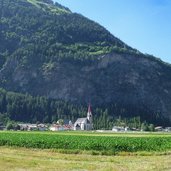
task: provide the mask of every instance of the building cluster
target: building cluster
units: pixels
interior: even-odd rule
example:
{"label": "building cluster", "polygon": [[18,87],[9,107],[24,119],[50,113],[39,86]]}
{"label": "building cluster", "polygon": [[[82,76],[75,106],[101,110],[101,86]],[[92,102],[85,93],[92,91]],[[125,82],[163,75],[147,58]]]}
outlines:
{"label": "building cluster", "polygon": [[[123,127],[118,126],[114,126],[112,129],[112,132],[127,132],[132,131],[136,132],[137,131],[138,132],[143,131],[143,130],[135,128]],[[154,131],[157,132],[171,132],[171,127],[165,127],[165,128],[161,126],[158,126],[154,128]]]}
{"label": "building cluster", "polygon": [[18,124],[20,128],[21,131],[48,131],[46,130],[55,131],[61,131],[78,130],[92,130],[93,128],[93,122],[92,113],[90,105],[88,107],[87,117],[83,118],[78,118],[74,124],[70,121],[69,120],[65,120],[63,124],[56,122],[58,123],[50,125],[48,124],[29,124],[31,123]]}
{"label": "building cluster", "polygon": [[155,126],[155,131],[160,132],[171,132],[171,127],[167,127],[163,128],[162,126],[157,126],[156,128]]}
{"label": "building cluster", "polygon": [[48,125],[44,124],[17,124],[20,126],[20,130],[25,131],[44,131],[48,130]]}

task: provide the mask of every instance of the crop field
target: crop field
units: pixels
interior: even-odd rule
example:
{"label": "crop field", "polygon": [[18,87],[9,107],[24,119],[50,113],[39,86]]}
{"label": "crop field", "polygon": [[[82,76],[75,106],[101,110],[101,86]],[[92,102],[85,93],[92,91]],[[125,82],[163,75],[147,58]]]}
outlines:
{"label": "crop field", "polygon": [[150,153],[160,153],[162,154],[171,152],[171,134],[160,134],[156,133],[150,134],[151,133],[145,134],[138,134],[134,133],[130,134],[122,134],[106,133],[72,132],[60,132],[56,133],[48,132],[17,132],[13,131],[9,132],[2,131],[0,134],[0,146],[9,146],[20,147],[40,149],[52,149],[62,153],[70,153],[79,154],[84,153],[96,155],[114,155],[126,153]]}

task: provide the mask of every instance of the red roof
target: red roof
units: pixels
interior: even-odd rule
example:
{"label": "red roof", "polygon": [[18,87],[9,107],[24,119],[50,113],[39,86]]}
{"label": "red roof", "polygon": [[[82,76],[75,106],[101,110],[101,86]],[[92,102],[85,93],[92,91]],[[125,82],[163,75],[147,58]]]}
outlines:
{"label": "red roof", "polygon": [[88,109],[88,113],[91,113],[91,105],[89,103]]}

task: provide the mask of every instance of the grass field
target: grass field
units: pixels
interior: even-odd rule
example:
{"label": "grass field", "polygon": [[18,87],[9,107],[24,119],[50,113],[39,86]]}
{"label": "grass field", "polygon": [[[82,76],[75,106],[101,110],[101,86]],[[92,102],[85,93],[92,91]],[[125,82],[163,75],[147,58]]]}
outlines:
{"label": "grass field", "polygon": [[0,147],[0,171],[171,171],[171,155],[138,156],[134,155],[130,156],[101,156],[103,155],[96,156],[85,154],[63,154],[48,150],[31,149],[11,147]]}
{"label": "grass field", "polygon": [[[84,132],[17,132],[13,131],[9,132],[1,131],[0,134],[0,171],[56,171],[127,171],[171,171],[171,134],[165,133],[119,133],[106,133]],[[116,149],[118,150],[116,154]]]}

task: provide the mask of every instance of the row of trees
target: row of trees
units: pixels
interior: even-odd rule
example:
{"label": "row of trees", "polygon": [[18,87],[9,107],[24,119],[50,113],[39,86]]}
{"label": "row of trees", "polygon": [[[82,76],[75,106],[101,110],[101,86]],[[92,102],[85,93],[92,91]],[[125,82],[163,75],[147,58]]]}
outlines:
{"label": "row of trees", "polygon": [[98,119],[97,115],[94,120],[95,129],[112,129],[113,126],[124,127],[124,128],[128,127],[129,129],[136,130],[150,131],[154,131],[154,124],[148,123],[146,121],[142,121],[140,117],[139,116],[137,117],[127,118],[119,116],[109,117],[106,109],[105,111]]}

